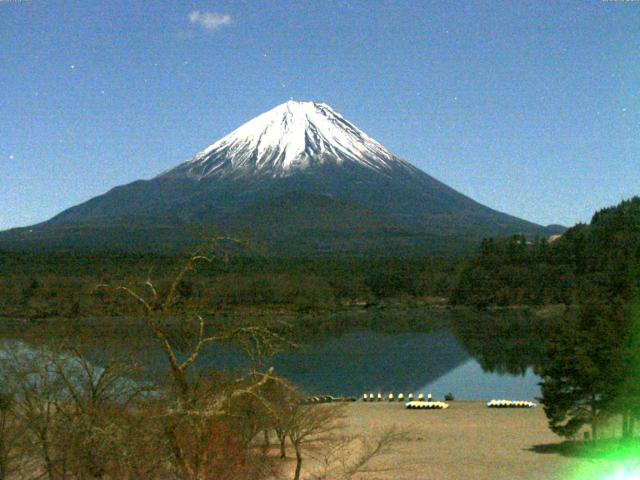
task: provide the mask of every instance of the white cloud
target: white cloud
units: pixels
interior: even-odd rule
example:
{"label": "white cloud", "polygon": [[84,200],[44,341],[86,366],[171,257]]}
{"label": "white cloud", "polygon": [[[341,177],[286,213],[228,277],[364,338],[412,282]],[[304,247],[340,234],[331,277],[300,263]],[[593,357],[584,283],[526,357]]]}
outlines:
{"label": "white cloud", "polygon": [[230,24],[232,20],[231,15],[212,12],[202,12],[195,10],[188,15],[189,22],[193,24],[197,24],[210,31],[214,31]]}

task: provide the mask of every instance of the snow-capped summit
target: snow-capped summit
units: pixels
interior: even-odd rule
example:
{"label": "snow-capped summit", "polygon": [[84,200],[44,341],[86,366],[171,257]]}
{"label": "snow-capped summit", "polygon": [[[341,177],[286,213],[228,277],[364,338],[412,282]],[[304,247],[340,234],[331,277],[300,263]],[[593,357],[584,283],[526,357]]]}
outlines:
{"label": "snow-capped summit", "polygon": [[283,177],[309,167],[331,163],[339,165],[351,162],[384,173],[398,167],[412,169],[410,165],[396,157],[381,145],[324,103],[288,101],[254,118],[179,166],[162,175],[172,177],[184,175],[197,178],[254,175],[274,177]]}
{"label": "snow-capped summit", "polygon": [[159,249],[192,248],[209,232],[224,232],[252,240],[277,256],[297,256],[370,253],[388,255],[409,255],[438,252],[451,253],[470,248],[483,237],[519,233],[542,236],[559,233],[483,206],[394,155],[327,105],[320,103],[290,101],[258,116],[185,162],[157,177],[120,186],[62,212],[43,224],[16,232],[0,233],[0,248],[7,244],[40,246],[83,245],[89,248]]}

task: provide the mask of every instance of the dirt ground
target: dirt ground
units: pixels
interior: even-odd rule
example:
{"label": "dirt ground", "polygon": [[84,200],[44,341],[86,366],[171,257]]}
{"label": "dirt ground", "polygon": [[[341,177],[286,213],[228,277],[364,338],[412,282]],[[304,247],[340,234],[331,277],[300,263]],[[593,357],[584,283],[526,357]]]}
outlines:
{"label": "dirt ground", "polygon": [[483,402],[452,402],[447,410],[407,410],[402,403],[366,403],[361,401],[348,405],[346,422],[350,431],[363,433],[374,432],[392,425],[412,431],[408,439],[399,445],[394,452],[378,459],[373,463],[373,467],[394,468],[390,471],[373,473],[361,477],[369,479],[404,479],[463,480],[467,479],[508,480],[527,479],[546,480],[565,479],[581,460],[562,456],[554,451],[554,446],[562,440],[549,430],[542,407],[527,409],[488,409]]}

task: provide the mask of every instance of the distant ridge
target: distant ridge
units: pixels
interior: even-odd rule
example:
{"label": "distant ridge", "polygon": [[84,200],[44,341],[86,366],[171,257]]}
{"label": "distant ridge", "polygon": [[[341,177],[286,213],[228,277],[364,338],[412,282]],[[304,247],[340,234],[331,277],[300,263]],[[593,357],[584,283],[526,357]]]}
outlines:
{"label": "distant ridge", "polygon": [[116,250],[180,250],[193,247],[209,234],[222,231],[246,237],[264,247],[267,253],[277,255],[322,255],[349,254],[420,255],[430,253],[453,253],[470,249],[484,236],[519,234],[546,236],[563,232],[564,227],[554,226],[548,228],[487,208],[449,187],[393,154],[326,104],[289,101],[251,120],[188,160],[150,180],[141,180],[119,187],[65,211],[39,225],[0,233],[0,248],[19,249],[50,248]]}

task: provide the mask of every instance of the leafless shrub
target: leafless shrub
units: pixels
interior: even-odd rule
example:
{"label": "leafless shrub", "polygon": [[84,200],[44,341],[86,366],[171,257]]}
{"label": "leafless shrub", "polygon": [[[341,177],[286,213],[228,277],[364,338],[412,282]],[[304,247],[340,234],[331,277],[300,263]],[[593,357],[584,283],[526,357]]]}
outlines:
{"label": "leafless shrub", "polygon": [[122,470],[122,464],[128,444],[136,441],[127,437],[135,403],[142,394],[150,390],[148,386],[132,381],[137,369],[136,365],[111,361],[103,367],[97,367],[90,363],[80,350],[74,349],[71,357],[55,356],[53,360],[55,374],[61,381],[63,386],[62,395],[57,404],[56,416],[58,421],[64,421],[65,429],[60,429],[56,444],[64,445],[68,468],[79,478],[105,478],[115,471]]}
{"label": "leafless shrub", "polygon": [[[276,432],[284,458],[288,440],[296,455],[296,479],[300,478],[303,460],[307,453],[336,440],[343,407],[328,405],[303,405],[301,394],[284,379],[276,376],[270,366],[275,353],[294,345],[283,336],[261,326],[243,325],[228,329],[216,328],[197,312],[197,296],[190,289],[186,276],[201,263],[225,262],[227,258],[198,252],[190,258],[171,283],[156,287],[149,277],[140,288],[133,286],[99,287],[111,301],[117,292],[141,307],[145,327],[161,349],[169,367],[170,384],[154,385],[140,379],[140,367],[131,359],[95,358],[96,351],[81,348],[82,341],[17,349],[2,359],[0,371],[10,375],[15,386],[15,402],[0,403],[0,461],[9,467],[0,466],[0,480],[21,465],[20,478],[45,478],[49,480],[79,480],[83,479],[126,480],[153,478],[189,480],[274,478],[281,464],[267,448],[257,446],[261,432]],[[232,342],[241,347],[251,361],[251,368],[243,377],[235,377],[216,372],[204,373],[195,368],[197,360],[207,346],[219,342]],[[93,336],[90,329],[75,334]],[[212,246],[229,239],[215,238]]]}
{"label": "leafless shrub", "polygon": [[[212,254],[206,255],[199,251],[191,257],[166,289],[158,289],[149,277],[142,291],[128,286],[118,286],[112,289],[125,295],[142,307],[145,324],[160,346],[169,365],[172,381],[165,409],[161,413],[162,431],[171,455],[171,464],[175,470],[175,475],[183,479],[201,480],[216,471],[216,478],[223,478],[223,465],[234,465],[233,458],[244,465],[260,465],[268,462],[256,459],[255,452],[249,452],[249,445],[258,432],[265,429],[269,401],[262,396],[262,389],[268,382],[277,381],[271,370],[259,372],[261,366],[288,342],[280,336],[259,326],[245,326],[223,331],[208,332],[204,317],[195,311],[185,312],[179,302],[187,274],[196,270],[198,263],[226,262],[226,255],[216,255],[216,249],[221,243],[235,240],[219,236],[211,241]],[[221,384],[205,380],[192,373],[193,367],[205,347],[216,342],[234,342],[242,347],[252,361],[253,370],[248,376],[231,383]],[[184,341],[172,333],[176,328],[184,333],[192,331],[191,341]],[[235,452],[226,464],[221,463],[217,451],[219,447],[221,452]],[[237,478],[242,478],[240,472],[244,470],[237,465],[233,468]]]}
{"label": "leafless shrub", "polygon": [[304,404],[300,402],[291,402],[285,406],[280,419],[282,427],[294,450],[296,459],[296,464],[293,480],[299,480],[301,475],[304,457],[305,453],[318,448],[322,445],[335,441],[337,431],[343,427],[341,421],[344,416],[344,406],[328,404]]}
{"label": "leafless shrub", "polygon": [[22,442],[24,434],[24,429],[17,417],[15,411],[16,406],[15,391],[13,386],[4,382],[0,391],[0,480],[6,479],[14,473],[20,470],[25,464],[25,458],[22,451]]}
{"label": "leafless shrub", "polygon": [[4,346],[0,370],[15,386],[12,408],[15,424],[21,427],[23,448],[19,451],[22,465],[18,479],[45,478],[50,480],[96,478],[128,478],[118,473],[128,469],[125,465],[131,458],[127,451],[135,448],[139,435],[130,435],[139,427],[138,400],[147,387],[133,381],[134,365],[111,361],[100,367],[89,362],[80,349],[31,348],[19,344],[15,349]]}
{"label": "leafless shrub", "polygon": [[44,472],[42,476],[50,480],[64,477],[65,467],[65,453],[56,445],[57,435],[60,425],[55,416],[62,389],[62,385],[52,369],[52,355],[48,352],[43,352],[27,349],[22,345],[13,348],[4,344],[0,368],[3,373],[15,386],[14,414],[24,431],[24,448],[21,453],[24,461],[28,461],[31,471]]}
{"label": "leafless shrub", "polygon": [[396,449],[400,443],[406,441],[408,437],[408,432],[400,430],[393,426],[369,435],[344,435],[327,442],[311,454],[319,465],[319,471],[311,476],[315,480],[349,480],[359,474],[370,473],[380,473],[393,470],[385,467],[372,467],[371,464],[374,459],[390,453]]}

